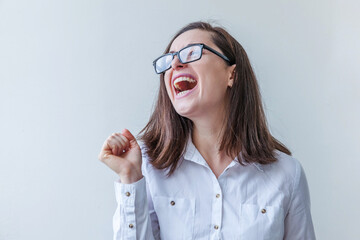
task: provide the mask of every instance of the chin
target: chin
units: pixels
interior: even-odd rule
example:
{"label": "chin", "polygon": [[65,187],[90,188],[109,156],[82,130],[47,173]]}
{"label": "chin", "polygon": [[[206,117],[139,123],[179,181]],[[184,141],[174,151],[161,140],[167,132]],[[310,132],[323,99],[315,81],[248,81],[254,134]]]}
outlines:
{"label": "chin", "polygon": [[176,112],[180,115],[180,116],[189,118],[189,116],[191,116],[194,111],[192,111],[194,110],[188,107],[190,106],[177,106],[175,107],[174,107]]}

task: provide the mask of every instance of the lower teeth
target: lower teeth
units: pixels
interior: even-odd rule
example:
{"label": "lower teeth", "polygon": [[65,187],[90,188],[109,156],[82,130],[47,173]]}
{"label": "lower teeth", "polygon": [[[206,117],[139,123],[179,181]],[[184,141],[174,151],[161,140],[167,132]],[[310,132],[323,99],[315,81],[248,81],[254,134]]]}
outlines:
{"label": "lower teeth", "polygon": [[186,91],[179,92],[177,95],[177,96],[181,96],[190,91],[191,90],[184,90]]}

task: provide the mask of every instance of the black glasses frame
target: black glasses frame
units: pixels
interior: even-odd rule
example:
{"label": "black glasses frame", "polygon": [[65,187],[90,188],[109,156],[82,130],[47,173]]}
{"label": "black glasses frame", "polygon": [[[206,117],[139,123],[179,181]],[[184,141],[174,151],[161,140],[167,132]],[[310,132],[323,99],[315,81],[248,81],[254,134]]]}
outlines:
{"label": "black glasses frame", "polygon": [[[157,71],[156,67],[156,63],[157,61],[165,56],[171,55],[172,57],[171,61],[173,60],[175,55],[178,57],[179,61],[183,64],[189,63],[200,60],[203,54],[203,49],[206,49],[215,54],[221,58],[229,64],[231,64],[230,60],[224,55],[221,53],[206,45],[202,43],[193,43],[195,44],[190,44],[176,52],[164,54],[157,58],[153,61],[153,65],[155,69],[155,72],[158,74],[164,73],[166,71],[171,68],[171,63],[168,68],[160,72]],[[201,48],[200,52],[200,56],[198,59],[184,62],[182,61],[181,60],[179,53],[183,50],[192,46],[200,46]]]}

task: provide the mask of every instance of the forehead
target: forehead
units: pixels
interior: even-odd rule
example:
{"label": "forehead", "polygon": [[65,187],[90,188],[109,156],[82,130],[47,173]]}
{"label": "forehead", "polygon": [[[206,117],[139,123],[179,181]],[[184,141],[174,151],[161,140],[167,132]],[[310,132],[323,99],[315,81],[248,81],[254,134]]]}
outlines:
{"label": "forehead", "polygon": [[186,46],[193,43],[203,43],[207,45],[216,49],[216,45],[212,42],[211,37],[211,33],[207,31],[197,29],[193,29],[185,32],[180,35],[175,39],[171,45],[170,50],[170,52],[175,51],[177,51]]}

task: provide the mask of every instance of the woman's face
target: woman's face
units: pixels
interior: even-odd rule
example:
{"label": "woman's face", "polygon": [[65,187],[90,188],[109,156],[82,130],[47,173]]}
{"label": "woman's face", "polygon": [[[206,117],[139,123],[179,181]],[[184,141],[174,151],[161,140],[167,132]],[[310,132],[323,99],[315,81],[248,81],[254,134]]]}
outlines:
{"label": "woman's face", "polygon": [[[177,113],[187,118],[192,119],[208,115],[209,111],[216,112],[222,111],[225,106],[226,89],[232,85],[232,75],[235,65],[229,66],[223,59],[206,49],[203,49],[203,53],[201,59],[197,61],[185,64],[181,63],[176,55],[172,62],[172,67],[165,72],[164,79],[168,95]],[[196,29],[187,31],[176,38],[173,42],[170,48],[170,52],[176,52],[190,44],[195,43],[202,43],[212,48],[221,53],[220,49],[211,41],[211,33],[205,31]],[[188,92],[179,93],[179,89],[184,90],[188,89]]]}

